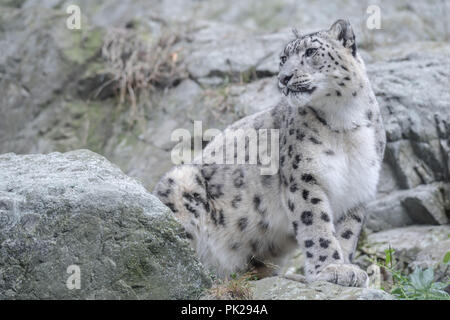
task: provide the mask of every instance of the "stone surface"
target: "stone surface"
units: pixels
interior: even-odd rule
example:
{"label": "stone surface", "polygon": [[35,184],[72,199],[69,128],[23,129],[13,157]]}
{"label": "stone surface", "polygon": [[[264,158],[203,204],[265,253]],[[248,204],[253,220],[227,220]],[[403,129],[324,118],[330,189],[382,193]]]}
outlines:
{"label": "stone surface", "polygon": [[[166,1],[140,1],[102,0],[93,2],[88,0],[7,0],[6,3],[27,8],[39,5],[44,8],[64,8],[69,4],[78,4],[83,9],[85,15],[97,25],[104,27],[121,25],[133,19],[144,20],[154,23],[163,20],[166,24],[192,21],[207,20],[238,27],[242,29],[268,33],[295,25],[305,32],[328,27],[331,21],[341,18],[349,18],[363,46],[368,47],[378,47],[390,44],[407,43],[424,40],[442,41],[449,39],[448,24],[444,23],[450,9],[448,2],[439,0],[416,1],[400,0],[393,2],[388,0],[360,1],[351,2],[343,0],[330,2],[326,0],[318,0],[313,2],[305,0],[251,0],[230,4],[228,0],[218,0],[213,2],[176,0]],[[373,32],[366,28],[368,18],[373,14],[367,12],[369,5],[376,5],[380,9],[381,17],[381,28]]]}
{"label": "stone surface", "polygon": [[272,277],[256,281],[251,282],[251,288],[253,299],[258,300],[390,300],[395,299],[390,295],[382,290],[363,288],[344,287],[326,282],[315,282],[310,284],[306,284],[278,277]]}
{"label": "stone surface", "polygon": [[445,213],[445,199],[444,201],[445,194],[444,189],[450,188],[450,184],[442,185],[444,184],[431,184],[429,185],[423,185],[411,190],[404,199],[402,203],[416,224],[447,224],[449,221]]}
{"label": "stone surface", "polygon": [[435,183],[418,186],[412,189],[395,191],[390,194],[382,196],[368,205],[367,210],[368,212],[365,226],[372,231],[377,231],[417,224],[447,224],[449,220],[446,212],[449,208],[447,195],[450,183]]}
{"label": "stone surface", "polygon": [[[5,154],[0,156],[0,299],[196,299],[204,287],[210,286],[210,280],[202,266],[198,263],[178,223],[174,220],[171,212],[139,183],[123,174],[120,169],[101,156],[86,150],[63,153],[52,153],[48,155],[25,155]],[[66,269],[71,265],[79,265],[81,278],[81,289],[67,290],[66,281],[69,277]]]}
{"label": "stone surface", "polygon": [[[237,30],[229,30],[229,34],[224,34],[220,37],[215,37],[213,40],[200,42],[192,48],[192,53],[188,54],[186,58],[187,70],[191,76],[203,83],[214,83],[206,78],[217,78],[228,81],[249,81],[251,77],[265,76],[275,74],[278,70],[277,57],[282,46],[289,38],[289,34],[278,34],[259,36],[241,32],[238,28]],[[216,28],[221,28],[221,25],[207,25],[202,28],[214,28],[209,33],[217,34]]]}
{"label": "stone surface", "polygon": [[444,160],[444,155],[437,142],[442,139],[447,141],[449,134],[447,125],[449,114],[444,110],[448,110],[450,98],[448,91],[443,88],[450,84],[448,74],[450,67],[450,55],[444,53],[430,58],[426,56],[408,56],[400,61],[382,62],[374,63],[367,68],[376,95],[382,110],[388,138],[387,161],[395,170],[400,188],[410,188],[422,183],[427,183],[431,180],[439,180],[448,179],[448,169]]}
{"label": "stone surface", "polygon": [[448,267],[443,262],[445,254],[450,251],[450,225],[444,225],[442,226],[412,226],[388,230],[375,233],[368,235],[360,249],[363,253],[385,259],[385,251],[390,247],[395,250],[394,257],[411,268],[420,267],[424,268],[433,267],[436,271],[437,278],[442,278],[446,271],[448,276]]}
{"label": "stone surface", "polygon": [[427,246],[418,253],[414,261],[409,265],[412,269],[417,268],[415,267],[424,269],[429,268],[433,268],[435,273],[435,280],[448,281],[448,277],[450,273],[450,267],[449,263],[444,263],[443,258],[450,250],[450,232],[447,236],[447,239],[442,240]]}
{"label": "stone surface", "polygon": [[4,48],[0,51],[0,111],[3,115],[0,120],[0,145],[1,153],[9,152],[24,153],[50,151],[61,148],[61,144],[72,146],[74,137],[69,137],[68,132],[77,122],[76,110],[68,110],[63,107],[64,96],[71,92],[75,83],[73,79],[78,77],[82,66],[86,65],[97,53],[102,44],[103,30],[85,24],[82,30],[73,32],[61,26],[65,23],[65,17],[55,10],[46,10],[39,6],[23,10],[2,6],[0,10],[0,47]]}
{"label": "stone surface", "polygon": [[450,225],[444,225],[442,226],[412,226],[387,230],[370,234],[367,237],[364,244],[361,248],[361,250],[369,254],[375,254],[384,257],[384,250],[389,248],[389,244],[399,254],[401,254],[412,261],[417,253],[421,250],[430,245],[446,240],[450,233]]}

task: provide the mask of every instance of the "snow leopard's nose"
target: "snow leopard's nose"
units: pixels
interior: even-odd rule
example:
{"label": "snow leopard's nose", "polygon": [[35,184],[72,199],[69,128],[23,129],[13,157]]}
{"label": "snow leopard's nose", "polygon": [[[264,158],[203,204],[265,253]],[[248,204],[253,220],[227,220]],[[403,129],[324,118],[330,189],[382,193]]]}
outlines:
{"label": "snow leopard's nose", "polygon": [[292,77],[293,77],[293,74],[291,73],[289,74],[283,73],[279,75],[279,78],[278,76],[280,82],[285,86],[287,86],[287,85]]}

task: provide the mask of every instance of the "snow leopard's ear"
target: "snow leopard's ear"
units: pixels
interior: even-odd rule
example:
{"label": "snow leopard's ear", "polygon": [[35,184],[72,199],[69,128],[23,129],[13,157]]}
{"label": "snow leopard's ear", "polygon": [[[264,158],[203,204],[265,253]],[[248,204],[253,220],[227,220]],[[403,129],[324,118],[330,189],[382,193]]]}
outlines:
{"label": "snow leopard's ear", "polygon": [[328,32],[331,36],[339,41],[342,41],[343,45],[351,50],[353,56],[356,56],[356,47],[355,36],[352,28],[349,21],[340,19],[333,23]]}

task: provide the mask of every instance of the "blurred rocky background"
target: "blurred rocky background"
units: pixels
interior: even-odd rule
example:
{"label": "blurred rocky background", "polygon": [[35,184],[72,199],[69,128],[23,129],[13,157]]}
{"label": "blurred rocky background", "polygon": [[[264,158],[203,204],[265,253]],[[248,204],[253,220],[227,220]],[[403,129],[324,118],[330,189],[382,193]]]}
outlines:
{"label": "blurred rocky background", "polygon": [[[278,55],[284,43],[292,37],[291,27],[306,32],[327,28],[338,18],[350,19],[356,34],[358,49],[366,62],[369,77],[382,110],[388,140],[377,200],[368,205],[369,214],[356,261],[367,268],[369,256],[383,258],[385,249],[391,245],[407,273],[416,265],[435,268],[437,279],[445,279],[449,267],[441,260],[450,249],[450,157],[450,0],[397,1],[257,0],[239,1],[217,0],[111,0],[107,1],[21,0],[0,0],[0,153],[41,154],[87,149],[104,156],[129,176],[139,180],[149,192],[161,176],[172,167],[170,152],[176,142],[171,142],[171,132],[178,127],[193,131],[193,120],[203,120],[203,128],[222,128],[240,118],[273,105],[279,97],[275,78],[278,67]],[[32,181],[16,179],[15,174],[24,170],[24,160],[18,161],[13,154],[1,158],[9,172],[0,183],[0,215],[13,212],[16,195],[35,194],[35,189],[16,193],[11,186]],[[0,245],[0,294],[0,298],[13,297],[21,290],[21,283],[6,279],[5,267],[18,262],[9,261],[5,244]],[[81,9],[81,30],[71,30],[66,27],[66,7],[76,3]],[[369,30],[366,26],[368,5],[376,5],[380,7],[381,29]],[[128,284],[120,288],[131,294],[126,297],[150,297]],[[301,272],[297,264],[302,258],[299,252],[287,272]],[[182,293],[165,292],[163,297],[186,297],[187,290]],[[32,263],[21,271],[24,275],[41,260]],[[2,295],[2,288],[9,288],[8,295]],[[146,204],[143,211],[155,211]],[[41,175],[47,175],[52,171],[46,168]],[[23,228],[10,235],[26,232]],[[55,189],[67,190],[66,184]]]}

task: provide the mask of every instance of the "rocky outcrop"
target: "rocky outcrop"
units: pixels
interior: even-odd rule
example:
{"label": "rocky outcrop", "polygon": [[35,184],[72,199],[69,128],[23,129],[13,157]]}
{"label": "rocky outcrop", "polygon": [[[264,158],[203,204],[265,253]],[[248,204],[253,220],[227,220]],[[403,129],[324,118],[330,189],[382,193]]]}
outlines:
{"label": "rocky outcrop", "polygon": [[366,223],[366,227],[373,231],[378,231],[401,227],[416,224],[447,224],[449,220],[447,214],[449,206],[448,205],[449,197],[448,193],[450,188],[449,183],[434,182],[430,184],[420,185],[412,189],[394,191],[390,194],[381,196],[376,200],[372,202],[368,205],[368,214]]}
{"label": "rocky outcrop", "polygon": [[410,271],[417,267],[424,268],[433,268],[435,271],[435,278],[443,280],[449,273],[449,265],[443,261],[446,253],[450,251],[450,225],[442,226],[412,226],[401,228],[397,228],[379,232],[368,235],[360,249],[362,253],[376,258],[385,259],[385,250],[392,249],[395,251],[393,255],[396,260],[399,264],[398,269],[406,268]]}
{"label": "rocky outcrop", "polygon": [[[86,150],[63,153],[52,153],[48,155],[25,155],[5,154],[0,156],[0,299],[196,299],[211,281],[203,268],[197,261],[179,224],[174,220],[171,212],[139,183],[123,174],[121,170],[101,156]],[[80,289],[76,289],[75,271],[79,268]]]}
{"label": "rocky outcrop", "polygon": [[278,277],[273,277],[251,282],[251,290],[253,299],[260,300],[394,300],[392,296],[381,290],[365,288],[344,287],[326,282],[316,282],[307,284]]}

